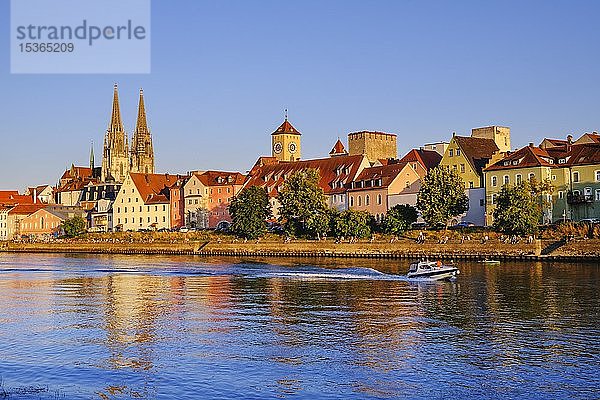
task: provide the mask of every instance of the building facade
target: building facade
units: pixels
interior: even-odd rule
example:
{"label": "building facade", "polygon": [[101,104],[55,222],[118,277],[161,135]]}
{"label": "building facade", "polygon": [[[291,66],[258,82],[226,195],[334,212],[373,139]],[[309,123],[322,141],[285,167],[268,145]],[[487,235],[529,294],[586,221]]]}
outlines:
{"label": "building facade", "polygon": [[226,228],[231,222],[231,217],[228,208],[231,201],[242,189],[246,178],[243,174],[237,172],[215,171],[198,171],[193,173],[183,188],[185,208],[185,222],[186,226],[202,229],[211,228]]}
{"label": "building facade", "polygon": [[170,198],[171,192],[170,188],[186,177],[180,175],[158,174],[149,174],[129,173],[118,193],[113,206],[113,222],[115,230],[130,231],[165,229],[171,229],[171,207]]}

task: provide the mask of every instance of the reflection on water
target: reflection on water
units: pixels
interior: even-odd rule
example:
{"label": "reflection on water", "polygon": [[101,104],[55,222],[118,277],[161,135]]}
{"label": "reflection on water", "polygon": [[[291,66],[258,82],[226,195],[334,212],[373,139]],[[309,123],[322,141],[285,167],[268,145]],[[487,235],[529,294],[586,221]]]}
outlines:
{"label": "reflection on water", "polygon": [[330,260],[316,264],[314,260],[245,260],[168,257],[6,255],[0,255],[0,355],[0,377],[11,398],[29,398],[25,388],[48,388],[35,393],[36,398],[48,397],[117,399],[140,398],[341,398],[345,399],[384,398],[599,398],[598,371],[600,367],[599,314],[600,266],[571,264],[506,264],[491,267],[480,264],[461,264],[461,275],[456,283],[409,282],[403,277],[408,265],[402,262]]}

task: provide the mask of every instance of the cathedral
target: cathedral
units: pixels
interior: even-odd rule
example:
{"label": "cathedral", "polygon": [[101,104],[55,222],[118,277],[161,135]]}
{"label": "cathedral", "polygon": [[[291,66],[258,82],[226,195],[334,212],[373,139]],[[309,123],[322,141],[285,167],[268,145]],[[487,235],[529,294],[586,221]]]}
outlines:
{"label": "cathedral", "polygon": [[131,146],[129,148],[128,136],[124,128],[121,116],[117,85],[115,84],[114,89],[111,119],[104,140],[101,176],[102,182],[123,182],[129,172],[154,174],[154,156],[152,138],[147,122],[143,93],[143,89],[140,89],[137,120]]}

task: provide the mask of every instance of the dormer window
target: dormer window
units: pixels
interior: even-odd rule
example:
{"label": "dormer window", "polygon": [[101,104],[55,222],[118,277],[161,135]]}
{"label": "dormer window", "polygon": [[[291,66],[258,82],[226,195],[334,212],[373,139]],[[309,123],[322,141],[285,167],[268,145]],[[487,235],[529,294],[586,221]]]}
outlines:
{"label": "dormer window", "polygon": [[519,160],[514,160],[511,162],[513,163],[511,164],[515,166],[519,164]]}
{"label": "dormer window", "polygon": [[558,161],[559,164],[564,164],[566,163],[566,159],[564,158],[560,158]]}
{"label": "dormer window", "polygon": [[510,165],[510,161],[504,161],[503,164],[505,166],[509,166]]}

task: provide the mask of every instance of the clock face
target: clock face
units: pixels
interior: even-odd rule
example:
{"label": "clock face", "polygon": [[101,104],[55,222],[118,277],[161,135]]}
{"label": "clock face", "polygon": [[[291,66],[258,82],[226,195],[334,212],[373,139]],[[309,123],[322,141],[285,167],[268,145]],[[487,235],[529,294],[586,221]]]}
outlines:
{"label": "clock face", "polygon": [[293,142],[291,142],[288,147],[288,148],[290,152],[291,153],[295,153],[297,149],[297,147],[295,143]]}
{"label": "clock face", "polygon": [[274,153],[278,154],[282,152],[283,147],[281,142],[275,142],[273,146]]}

